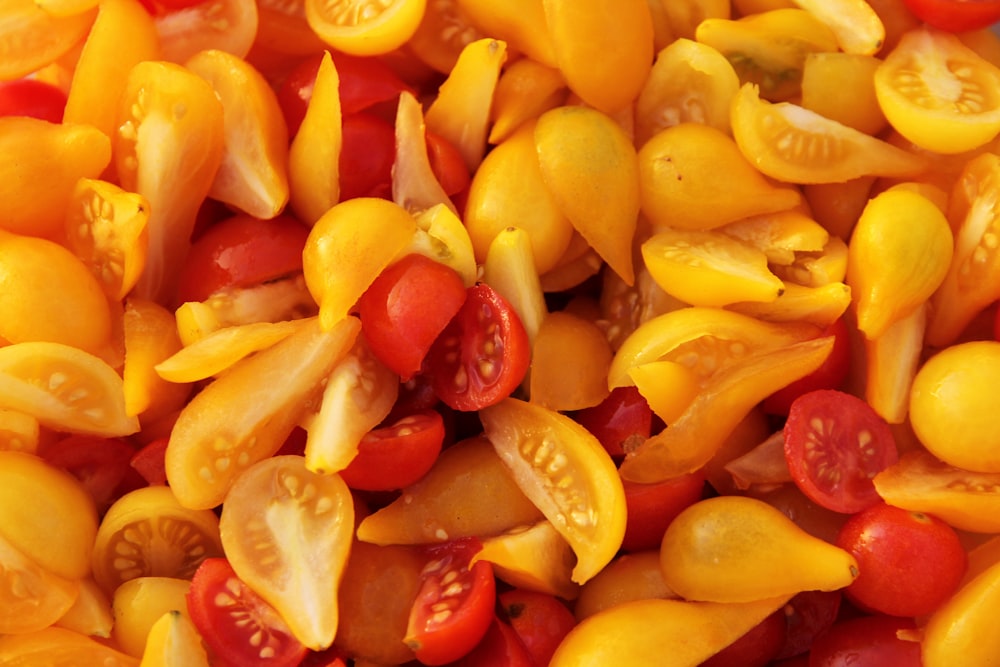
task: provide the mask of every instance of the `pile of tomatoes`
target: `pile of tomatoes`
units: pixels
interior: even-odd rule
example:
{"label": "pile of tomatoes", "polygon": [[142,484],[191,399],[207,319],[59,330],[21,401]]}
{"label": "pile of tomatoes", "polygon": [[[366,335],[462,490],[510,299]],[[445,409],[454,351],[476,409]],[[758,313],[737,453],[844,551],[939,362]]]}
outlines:
{"label": "pile of tomatoes", "polygon": [[715,666],[994,665],[1000,642],[992,624],[1000,598],[1000,234],[1000,41],[992,31],[1000,1],[943,0],[0,0],[0,660],[0,664],[217,667],[697,665]]}

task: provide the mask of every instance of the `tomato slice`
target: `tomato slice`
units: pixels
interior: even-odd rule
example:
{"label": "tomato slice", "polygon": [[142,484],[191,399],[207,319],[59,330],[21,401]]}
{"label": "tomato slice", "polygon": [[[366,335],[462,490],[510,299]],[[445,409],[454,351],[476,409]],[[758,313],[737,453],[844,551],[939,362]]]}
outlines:
{"label": "tomato slice", "polygon": [[849,394],[835,390],[816,390],[801,396],[792,403],[784,430],[786,460],[795,482],[805,494],[818,504],[838,512],[853,513],[877,503],[880,499],[871,478],[899,459],[893,435],[887,423],[865,402]]}
{"label": "tomato slice", "polygon": [[507,301],[488,285],[481,283],[468,288],[465,303],[431,347],[427,355],[424,368],[431,375],[434,388],[441,400],[454,409],[464,411],[478,410],[497,403],[511,394],[524,378],[530,362],[530,342],[520,319]]}
{"label": "tomato slice", "polygon": [[421,585],[409,617],[405,641],[421,663],[428,665],[442,665],[458,659],[470,652],[486,633],[492,620],[496,597],[495,581],[491,563],[481,560],[470,565],[471,558],[482,545],[474,540],[461,540],[429,548],[430,560],[421,573]]}
{"label": "tomato slice", "polygon": [[439,412],[432,410],[425,410],[401,418],[388,425],[370,431],[359,444],[357,455],[340,474],[350,488],[359,490],[378,491],[400,489],[416,482],[428,472],[436,460],[445,438],[444,420]]}
{"label": "tomato slice", "polygon": [[191,620],[210,649],[228,664],[249,667],[295,667],[305,656],[307,649],[296,640],[279,614],[237,576],[229,562],[223,558],[209,558],[204,561],[194,574],[187,600]]}

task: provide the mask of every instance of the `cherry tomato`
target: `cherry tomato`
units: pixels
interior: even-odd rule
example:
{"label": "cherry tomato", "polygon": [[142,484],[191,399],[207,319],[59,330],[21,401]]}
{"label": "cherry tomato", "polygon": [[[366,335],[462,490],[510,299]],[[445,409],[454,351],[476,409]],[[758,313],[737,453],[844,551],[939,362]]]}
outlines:
{"label": "cherry tomato", "polygon": [[524,378],[530,361],[530,341],[518,315],[507,301],[488,285],[481,283],[467,289],[466,299],[461,309],[433,344],[425,360],[425,371],[430,373],[435,390],[442,401],[454,409],[466,411],[477,410],[497,403],[511,394]]}
{"label": "cherry tomato", "polygon": [[435,341],[462,308],[466,298],[466,289],[460,276],[452,269],[423,255],[414,253],[408,255],[391,265],[378,276],[359,299],[358,308],[364,334],[373,352],[382,362],[406,381],[416,374]]}
{"label": "cherry tomato", "polygon": [[383,491],[399,489],[416,482],[428,472],[436,460],[445,437],[444,421],[440,414],[433,410],[425,410],[402,418],[370,432],[362,439],[356,456],[340,474],[350,488],[369,491]]}
{"label": "cherry tomato", "polygon": [[786,629],[786,621],[784,611],[780,609],[771,614],[732,644],[702,663],[701,667],[764,667],[769,664],[781,648],[785,639]]}
{"label": "cherry tomato", "polygon": [[996,0],[903,0],[906,7],[920,19],[933,27],[952,32],[962,32],[976,30],[987,27],[1000,20],[1000,1]]}
{"label": "cherry tomato", "polygon": [[433,171],[446,194],[450,196],[454,196],[466,190],[471,183],[471,176],[460,153],[452,143],[440,135],[426,130],[425,135],[428,157]]}
{"label": "cherry tomato", "polygon": [[838,618],[844,594],[839,590],[826,592],[822,591],[807,591],[796,594],[785,606],[786,633],[783,645],[776,655],[777,659],[790,658],[806,653],[817,636],[831,627]]}
{"label": "cherry tomato", "polygon": [[142,485],[142,479],[130,467],[129,462],[137,450],[121,438],[102,438],[84,435],[70,435],[40,448],[39,455],[49,463],[74,475],[93,498],[97,509],[103,513],[119,496]]}
{"label": "cherry tomato", "polygon": [[531,655],[520,639],[517,633],[510,624],[494,616],[484,637],[474,649],[459,660],[454,663],[453,667],[535,667]]}
{"label": "cherry tomato", "polygon": [[203,301],[216,292],[227,287],[248,287],[287,276],[302,271],[302,253],[309,229],[290,216],[282,215],[271,220],[263,220],[240,214],[223,220],[211,226],[192,244],[180,274],[178,302]]}
{"label": "cherry tomato", "polygon": [[703,470],[691,473],[657,483],[644,484],[627,481],[623,483],[625,493],[627,514],[625,535],[622,542],[622,548],[633,552],[648,549],[658,548],[668,525],[681,511],[701,498],[704,490],[705,474]]}
{"label": "cherry tomato", "polygon": [[865,402],[849,394],[835,390],[816,390],[801,396],[792,403],[784,430],[786,460],[794,481],[807,496],[821,506],[843,513],[854,513],[879,501],[872,477],[899,459],[893,435],[887,423]]}
{"label": "cherry tomato", "polygon": [[562,640],[576,624],[576,618],[566,605],[556,597],[550,594],[524,589],[512,589],[499,594],[498,599],[502,609],[511,626],[537,665],[548,665],[557,647]]}
{"label": "cherry tomato", "polygon": [[810,391],[821,389],[840,389],[846,379],[850,368],[850,340],[847,325],[843,318],[839,318],[823,330],[821,336],[834,336],[834,346],[826,361],[813,373],[786,386],[763,401],[762,406],[767,413],[779,415],[787,415],[793,402],[797,397]]}
{"label": "cherry tomato", "polygon": [[28,116],[58,124],[62,121],[64,109],[67,101],[67,95],[54,85],[36,79],[16,79],[18,80],[0,82],[0,116]]}
{"label": "cherry tomato", "polygon": [[948,524],[932,516],[879,503],[854,515],[845,523],[837,537],[836,544],[851,553],[858,560],[859,576],[845,590],[845,595],[861,608],[896,616],[921,616],[930,613],[955,592],[967,568],[967,557],[957,534]]}
{"label": "cherry tomato", "polygon": [[458,659],[470,652],[484,637],[493,619],[496,594],[492,563],[482,560],[469,567],[470,558],[482,547],[478,540],[458,540],[446,544],[429,548],[430,559],[421,574],[421,586],[410,613],[405,641],[422,663],[428,665],[442,665]]}
{"label": "cherry tomato", "polygon": [[634,385],[615,387],[605,400],[596,406],[575,412],[574,418],[598,439],[612,457],[621,458],[629,451],[651,436],[653,421],[653,413],[649,405]]}
{"label": "cherry tomato", "polygon": [[918,667],[922,665],[919,641],[903,639],[898,636],[899,631],[915,631],[916,625],[912,619],[881,615],[855,617],[838,622],[815,640],[810,651],[809,667],[879,667],[885,665],[896,667]]}
{"label": "cherry tomato", "polygon": [[392,169],[395,159],[395,136],[393,126],[378,116],[367,112],[359,112],[351,114],[345,114],[342,119],[343,142],[339,158],[340,200],[366,196],[391,198]]}
{"label": "cherry tomato", "polygon": [[307,653],[305,647],[295,639],[277,611],[238,578],[225,558],[211,558],[205,560],[194,574],[187,598],[188,610],[192,620],[208,647],[228,664],[249,667],[267,665],[273,667],[296,667]]}
{"label": "cherry tomato", "polygon": [[166,485],[165,458],[166,447],[169,441],[169,437],[162,437],[148,443],[132,455],[129,464],[149,485]]}

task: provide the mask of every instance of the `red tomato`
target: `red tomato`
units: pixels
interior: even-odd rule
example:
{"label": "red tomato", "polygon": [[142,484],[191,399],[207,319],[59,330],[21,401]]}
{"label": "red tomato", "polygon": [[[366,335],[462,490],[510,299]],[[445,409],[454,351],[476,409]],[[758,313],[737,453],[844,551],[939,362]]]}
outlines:
{"label": "red tomato", "polygon": [[903,0],[906,7],[921,20],[936,28],[952,32],[964,32],[985,28],[1000,20],[1000,0]]}
{"label": "red tomato", "polygon": [[566,605],[553,595],[525,589],[512,589],[499,594],[498,599],[504,614],[536,665],[548,665],[557,647],[563,639],[576,624],[576,618]]}
{"label": "red tomato", "polygon": [[899,459],[893,435],[887,423],[864,401],[852,395],[835,390],[816,390],[800,396],[793,402],[783,431],[785,455],[792,478],[805,495],[821,506],[843,513],[853,513],[877,503],[880,499],[871,480],[876,474]]}
{"label": "red tomato", "polygon": [[421,585],[410,612],[405,641],[421,663],[428,665],[441,665],[457,660],[471,651],[484,637],[493,619],[496,593],[492,564],[487,561],[478,561],[469,569],[470,558],[482,547],[477,541],[464,539],[428,548],[430,559],[421,574]]}
{"label": "red tomato", "polygon": [[189,8],[204,2],[204,0],[140,0],[141,3],[152,16],[162,16],[178,10]]}
{"label": "red tomato", "polygon": [[425,360],[424,369],[430,374],[435,391],[444,403],[459,411],[473,411],[495,404],[510,395],[521,383],[527,372],[530,360],[530,341],[519,317],[507,301],[488,285],[481,283],[467,289],[467,297],[460,310],[433,344]]}
{"label": "red tomato", "polygon": [[922,663],[919,642],[900,639],[897,634],[900,630],[911,631],[916,630],[916,623],[910,619],[881,615],[857,617],[838,622],[816,639],[811,649],[809,667],[882,667],[888,665],[895,667],[919,667]]}
{"label": "red tomato", "polygon": [[454,145],[443,137],[430,131],[426,131],[425,136],[429,161],[433,172],[447,195],[453,196],[467,189],[471,181],[471,176],[460,153]]}
{"label": "red tomato", "polygon": [[434,342],[460,311],[466,300],[466,289],[460,276],[453,269],[423,255],[413,253],[408,255],[386,268],[373,282],[358,301],[358,309],[364,335],[376,357],[405,381],[417,373]]}
{"label": "red tomato", "polygon": [[785,605],[784,611],[786,626],[784,643],[775,657],[779,659],[790,658],[806,653],[817,636],[826,631],[837,620],[843,596],[840,590],[826,592],[820,591],[808,591],[797,594]]}
{"label": "red tomato", "polygon": [[87,435],[70,435],[40,447],[38,454],[52,465],[67,471],[79,480],[87,491],[92,496],[99,511],[103,512],[115,500],[126,492],[144,486],[143,480],[130,467],[129,463],[136,450],[124,440],[117,438],[104,438]]}
{"label": "red tomato", "polygon": [[622,548],[632,552],[659,548],[665,531],[674,518],[684,509],[701,498],[704,490],[706,476],[702,469],[679,477],[652,484],[643,484],[624,481],[627,514],[625,535],[622,542]]}
{"label": "red tomato", "polygon": [[349,487],[356,490],[375,491],[388,491],[402,488],[416,482],[431,468],[441,450],[445,435],[444,421],[439,413],[433,410],[425,410],[395,421],[390,425],[375,429],[366,434],[359,445],[358,453],[348,466],[340,474]]}
{"label": "red tomato", "polygon": [[0,82],[0,117],[7,116],[28,116],[56,123],[61,123],[67,100],[67,96],[62,90],[51,84],[42,81],[31,79],[19,79],[15,80]]}
{"label": "red tomato", "polygon": [[967,568],[967,557],[957,533],[946,523],[932,516],[899,508],[881,502],[854,515],[845,523],[837,537],[836,544],[851,553],[858,560],[859,576],[845,590],[846,597],[863,609],[895,616],[915,617],[931,613],[956,590]]}
{"label": "red tomato", "polygon": [[531,655],[520,639],[516,631],[506,622],[494,616],[486,634],[476,647],[462,658],[454,663],[453,667],[539,667],[533,661]]}
{"label": "red tomato", "polygon": [[810,391],[822,389],[839,389],[847,378],[850,368],[850,336],[845,319],[840,318],[824,329],[821,336],[834,336],[834,346],[826,361],[814,372],[786,386],[763,401],[761,406],[768,414],[787,415],[794,399]]}
{"label": "red tomato", "polygon": [[203,561],[194,574],[187,597],[188,610],[192,621],[210,650],[227,665],[246,667],[296,667],[307,653],[307,649],[291,635],[290,631],[276,610],[239,579],[226,558],[208,558]]}
{"label": "red tomato", "polygon": [[340,200],[365,196],[391,198],[392,169],[395,158],[395,132],[393,126],[378,116],[363,111],[346,115],[342,118],[343,142],[339,158]]}
{"label": "red tomato", "polygon": [[291,275],[302,271],[302,255],[309,229],[289,215],[281,215],[271,220],[263,220],[241,214],[230,217],[211,226],[192,244],[181,272],[178,293],[179,302],[202,301],[221,289],[229,287],[248,287]]}
{"label": "red tomato", "polygon": [[576,412],[574,418],[597,438],[612,457],[619,459],[650,437],[652,432],[653,414],[651,408],[635,386],[622,386],[612,390],[608,396],[598,405]]}
{"label": "red tomato", "polygon": [[129,462],[132,468],[150,485],[166,485],[165,460],[165,454],[169,437],[162,437],[150,442],[134,453]]}
{"label": "red tomato", "polygon": [[786,621],[784,611],[780,609],[770,615],[732,644],[702,663],[701,667],[763,667],[769,665],[783,645],[786,633]]}

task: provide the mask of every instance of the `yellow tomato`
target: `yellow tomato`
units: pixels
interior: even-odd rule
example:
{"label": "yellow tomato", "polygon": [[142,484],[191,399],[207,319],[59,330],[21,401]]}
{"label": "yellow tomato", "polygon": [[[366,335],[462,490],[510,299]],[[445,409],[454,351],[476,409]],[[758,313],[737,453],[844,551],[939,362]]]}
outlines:
{"label": "yellow tomato", "polygon": [[191,580],[174,577],[152,576],[140,576],[122,583],[114,590],[111,605],[114,621],[112,628],[112,637],[122,651],[137,658],[141,657],[145,649],[151,628],[163,615],[172,611],[187,613],[186,595],[190,589]]}
{"label": "yellow tomato", "polygon": [[45,665],[49,667],[77,667],[82,664],[106,667],[139,667],[139,660],[123,653],[97,639],[69,630],[57,627],[50,627],[34,632],[0,636],[0,664],[4,663],[14,665]]}
{"label": "yellow tomato", "polygon": [[543,592],[569,600],[575,599],[581,588],[570,578],[576,558],[569,544],[549,521],[543,520],[531,525],[516,527],[498,535],[481,539],[483,548],[474,554],[470,562],[470,566],[480,559],[491,562],[496,577],[512,586]]}
{"label": "yellow tomato", "polygon": [[150,629],[146,649],[142,656],[141,667],[172,667],[176,665],[184,665],[188,667],[209,667],[210,663],[201,637],[190,619],[179,611],[173,609],[159,618]]}
{"label": "yellow tomato", "polygon": [[155,302],[139,298],[130,298],[126,301],[123,321],[125,348],[125,361],[122,373],[126,407],[126,412],[131,415],[141,415],[141,419],[149,423],[181,408],[191,393],[191,380],[165,378],[157,373],[156,367],[183,348],[172,312]]}
{"label": "yellow tomato", "polygon": [[618,605],[637,600],[664,599],[676,598],[677,594],[670,590],[663,578],[658,550],[650,550],[621,554],[597,575],[582,586],[574,606],[574,614],[579,622],[602,611]]}
{"label": "yellow tomato", "polygon": [[38,631],[54,624],[70,610],[79,595],[81,586],[79,579],[70,579],[55,575],[33,561],[4,538],[0,536],[0,634],[16,634]]}
{"label": "yellow tomato", "polygon": [[401,46],[415,33],[425,12],[426,0],[393,0],[378,2],[371,2],[367,0],[305,0],[305,13],[309,25],[323,41],[338,50],[361,56],[385,54]]}
{"label": "yellow tomato", "polygon": [[599,404],[609,394],[606,380],[613,353],[602,331],[591,321],[563,311],[557,311],[545,316],[533,345],[529,395],[532,402],[559,411],[577,410]]}

